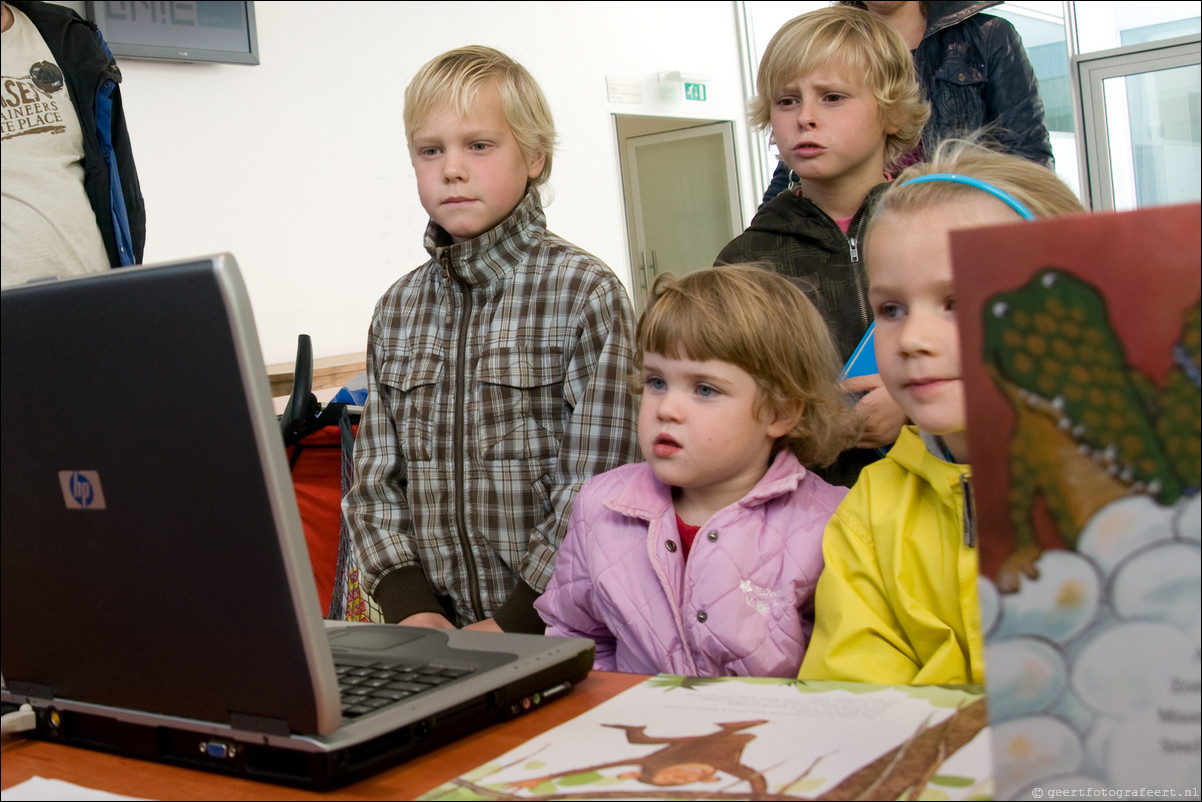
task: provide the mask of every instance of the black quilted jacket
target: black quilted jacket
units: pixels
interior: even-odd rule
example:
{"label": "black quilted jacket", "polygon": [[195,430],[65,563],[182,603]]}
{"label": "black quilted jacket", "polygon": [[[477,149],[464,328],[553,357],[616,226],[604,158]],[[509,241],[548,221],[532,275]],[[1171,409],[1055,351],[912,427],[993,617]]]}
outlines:
{"label": "black quilted jacket", "polygon": [[1000,2],[987,2],[930,2],[927,30],[913,57],[932,112],[923,134],[923,150],[930,155],[941,138],[970,132],[989,125],[993,136],[1005,151],[1051,166],[1052,150],[1036,79],[1018,33],[1006,19],[979,12]]}

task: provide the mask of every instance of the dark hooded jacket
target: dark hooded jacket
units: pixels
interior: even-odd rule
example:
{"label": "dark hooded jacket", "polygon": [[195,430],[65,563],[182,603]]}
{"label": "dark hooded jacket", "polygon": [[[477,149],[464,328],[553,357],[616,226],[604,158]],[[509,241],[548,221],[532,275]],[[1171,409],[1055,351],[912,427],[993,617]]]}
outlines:
{"label": "dark hooded jacket", "polygon": [[[883,182],[872,189],[853,218],[847,235],[817,204],[794,191],[782,192],[758,211],[745,231],[725,246],[716,259],[715,264],[753,262],[768,266],[797,283],[819,310],[830,332],[840,359],[845,364],[872,322],[872,313],[867,300],[867,278],[861,257],[863,248],[863,232],[873,205],[888,184]],[[877,450],[854,448],[846,452],[828,469],[815,468],[815,472],[830,483],[850,486],[858,475],[860,467],[881,457]]]}

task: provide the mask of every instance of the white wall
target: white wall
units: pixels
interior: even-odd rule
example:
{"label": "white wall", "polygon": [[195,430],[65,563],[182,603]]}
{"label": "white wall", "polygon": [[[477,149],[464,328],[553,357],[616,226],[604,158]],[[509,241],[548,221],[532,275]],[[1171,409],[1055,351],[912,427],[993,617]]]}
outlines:
{"label": "white wall", "polygon": [[[471,43],[501,48],[529,68],[548,96],[560,135],[547,210],[550,229],[604,259],[630,286],[617,147],[610,114],[648,114],[737,120],[746,206],[753,210],[756,199],[748,151],[735,3],[539,2],[314,3],[261,1],[256,3],[260,66],[167,63],[121,59],[124,101],[148,211],[147,263],[219,251],[232,251],[244,271],[268,364],[293,360],[297,333],[311,334],[317,357],[363,351],[374,302],[396,278],[426,260],[420,240],[427,220],[418,200],[402,134],[402,92],[419,66],[442,51]],[[655,80],[659,71],[678,71],[710,78],[706,103],[662,97]],[[631,80],[643,86],[643,103],[609,103],[606,76]]]}

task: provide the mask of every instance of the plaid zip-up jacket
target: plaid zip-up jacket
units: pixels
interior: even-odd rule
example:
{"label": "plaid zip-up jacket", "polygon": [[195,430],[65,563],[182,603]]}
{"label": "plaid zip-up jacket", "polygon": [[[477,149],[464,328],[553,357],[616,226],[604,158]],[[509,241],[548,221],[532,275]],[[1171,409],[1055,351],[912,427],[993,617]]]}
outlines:
{"label": "plaid zip-up jacket", "polygon": [[556,551],[565,533],[572,500],[585,479],[637,459],[635,402],[625,380],[633,368],[633,312],[624,286],[604,263],[548,231],[536,190],[530,191],[504,223],[472,240],[452,245],[442,229],[431,222],[424,239],[432,260],[398,280],[376,304],[367,347],[369,389],[355,443],[355,478],[342,506],[363,572],[361,582],[390,623],[419,612],[443,613],[458,626],[492,617],[505,631],[543,631],[533,603],[552,575]]}

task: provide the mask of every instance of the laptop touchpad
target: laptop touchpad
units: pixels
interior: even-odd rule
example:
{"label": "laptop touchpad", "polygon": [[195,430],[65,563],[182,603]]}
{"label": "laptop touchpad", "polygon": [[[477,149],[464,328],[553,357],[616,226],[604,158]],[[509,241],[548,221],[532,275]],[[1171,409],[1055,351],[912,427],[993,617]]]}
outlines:
{"label": "laptop touchpad", "polygon": [[327,634],[331,648],[336,649],[382,651],[426,637],[428,633],[391,625],[383,626],[361,625],[337,630],[329,630]]}

